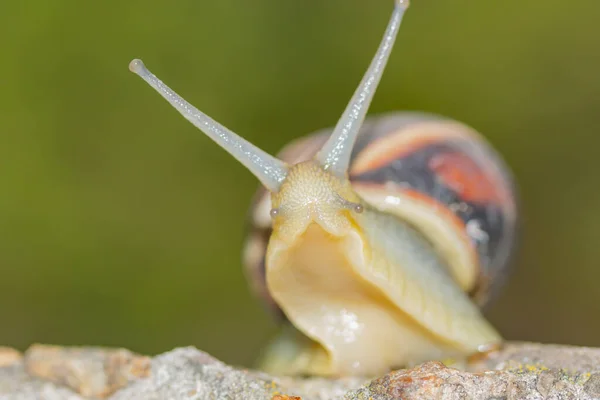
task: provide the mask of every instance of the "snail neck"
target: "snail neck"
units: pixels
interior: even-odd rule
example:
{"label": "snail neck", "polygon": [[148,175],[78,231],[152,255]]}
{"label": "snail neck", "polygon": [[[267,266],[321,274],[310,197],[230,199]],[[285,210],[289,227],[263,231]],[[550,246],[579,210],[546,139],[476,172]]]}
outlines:
{"label": "snail neck", "polygon": [[361,212],[363,208],[358,197],[351,188],[350,182],[346,179],[341,179],[325,170],[316,162],[311,160],[294,165],[290,170],[279,191],[272,194],[273,235],[290,244],[294,243],[308,228],[312,223],[316,223],[325,231],[334,236],[344,236],[354,224],[354,213]]}

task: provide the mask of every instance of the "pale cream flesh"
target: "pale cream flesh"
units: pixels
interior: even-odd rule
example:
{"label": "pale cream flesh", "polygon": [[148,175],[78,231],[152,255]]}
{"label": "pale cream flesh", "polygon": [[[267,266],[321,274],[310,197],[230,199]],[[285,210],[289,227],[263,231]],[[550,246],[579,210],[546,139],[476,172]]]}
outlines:
{"label": "pale cream flesh", "polygon": [[367,209],[364,213],[353,215],[344,233],[332,233],[328,226],[314,221],[309,222],[293,243],[278,240],[278,235],[272,236],[267,255],[267,284],[273,297],[297,329],[320,345],[328,357],[324,357],[317,347],[313,348],[317,355],[290,373],[337,375],[375,375],[400,367],[429,360],[460,356],[476,352],[482,347],[500,341],[500,337],[481,315],[465,293],[457,286],[432,248],[420,234],[395,217]]}

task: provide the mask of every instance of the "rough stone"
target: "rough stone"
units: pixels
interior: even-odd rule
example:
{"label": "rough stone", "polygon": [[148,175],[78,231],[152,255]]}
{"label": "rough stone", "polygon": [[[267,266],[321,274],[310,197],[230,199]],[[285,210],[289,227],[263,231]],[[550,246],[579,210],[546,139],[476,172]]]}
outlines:
{"label": "rough stone", "polygon": [[125,386],[132,380],[149,376],[150,358],[137,355],[124,349],[83,348],[74,347],[70,348],[55,346],[34,345],[25,352],[24,365],[28,374],[33,377],[63,385],[86,397],[104,398]]}
{"label": "rough stone", "polygon": [[20,352],[14,349],[6,347],[0,347],[0,368],[9,366],[21,360],[22,356]]}
{"label": "rough stone", "polygon": [[22,355],[15,350],[0,347],[0,400],[58,399],[81,400],[102,398],[112,400],[177,400],[181,399],[250,400],[388,400],[435,399],[448,400],[579,399],[583,400],[600,399],[600,349],[527,343],[512,343],[484,358],[479,358],[462,363],[428,362],[409,369],[397,370],[376,379],[356,378],[341,379],[273,377],[263,373],[229,366],[211,356],[192,347],[179,348],[150,359],[121,349],[44,346],[34,345]]}
{"label": "rough stone", "polygon": [[65,387],[59,386],[53,383],[37,379],[30,376],[25,370],[23,363],[19,362],[10,366],[0,368],[0,400],[84,400],[84,398]]}
{"label": "rough stone", "polygon": [[538,391],[544,398],[548,396],[551,391],[554,387],[559,377],[556,371],[549,370],[545,370],[540,373],[537,379],[536,388]]}
{"label": "rough stone", "polygon": [[587,382],[585,383],[584,388],[585,392],[590,396],[600,398],[600,374],[596,373],[596,374],[591,375]]}

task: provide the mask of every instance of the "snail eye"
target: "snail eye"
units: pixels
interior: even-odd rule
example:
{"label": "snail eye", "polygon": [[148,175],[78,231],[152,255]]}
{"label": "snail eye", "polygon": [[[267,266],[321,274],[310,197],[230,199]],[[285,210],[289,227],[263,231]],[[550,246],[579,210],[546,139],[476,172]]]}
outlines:
{"label": "snail eye", "polygon": [[349,201],[344,199],[340,197],[340,201],[341,201],[343,207],[348,210],[353,211],[357,213],[361,213],[364,211],[364,207],[362,204]]}
{"label": "snail eye", "polygon": [[273,218],[277,217],[279,214],[279,210],[276,208],[274,208],[270,210],[270,216]]}

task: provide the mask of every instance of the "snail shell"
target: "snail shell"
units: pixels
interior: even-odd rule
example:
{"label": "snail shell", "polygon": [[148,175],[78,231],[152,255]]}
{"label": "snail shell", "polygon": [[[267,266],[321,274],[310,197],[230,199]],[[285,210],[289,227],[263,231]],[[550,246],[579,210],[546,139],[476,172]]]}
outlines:
{"label": "snail shell", "polygon": [[515,243],[517,220],[514,189],[506,165],[480,135],[464,124],[437,116],[413,113],[391,114],[365,120],[366,114],[382,75],[409,1],[398,0],[376,55],[334,129],[318,132],[288,145],[276,159],[195,108],[156,77],[138,60],[131,61],[129,69],[140,76],[178,111],[255,175],[266,190],[257,193],[252,211],[250,235],[244,253],[246,269],[252,287],[285,322],[281,334],[265,351],[260,368],[277,374],[374,375],[417,362],[470,355],[502,343],[501,336],[482,315],[481,308],[493,298],[504,281]]}
{"label": "snail shell", "polygon": [[[465,124],[437,115],[412,112],[395,112],[367,119],[361,129],[351,156],[349,179],[355,192],[371,206],[408,222],[425,237],[448,264],[450,274],[477,305],[483,308],[495,299],[510,273],[513,259],[516,251],[518,220],[516,192],[511,173],[503,159],[480,134]],[[272,233],[271,198],[267,190],[261,186],[256,192],[249,211],[248,235],[243,254],[245,272],[253,292],[262,299],[272,312],[285,320],[284,315],[270,294],[265,279],[265,258],[269,239]],[[277,154],[278,158],[292,165],[311,159],[331,135],[332,129],[324,129],[289,143]]]}

